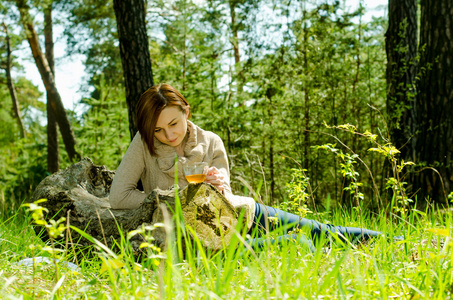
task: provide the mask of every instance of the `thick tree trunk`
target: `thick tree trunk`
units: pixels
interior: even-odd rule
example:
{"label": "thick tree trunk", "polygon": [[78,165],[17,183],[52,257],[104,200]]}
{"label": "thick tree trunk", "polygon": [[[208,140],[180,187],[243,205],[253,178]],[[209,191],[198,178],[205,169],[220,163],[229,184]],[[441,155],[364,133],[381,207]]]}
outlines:
{"label": "thick tree trunk", "polygon": [[415,132],[415,114],[416,110],[415,93],[415,78],[417,70],[416,60],[417,52],[417,0],[405,0],[401,1],[393,0],[389,0],[389,25],[386,35],[387,70],[386,73],[388,90],[387,99],[387,105],[388,123],[390,130],[391,139],[395,147],[401,151],[401,158],[408,160],[414,160],[414,147],[416,140],[413,136]]}
{"label": "thick tree trunk", "polygon": [[37,34],[34,28],[31,17],[29,13],[29,8],[25,1],[26,0],[16,0],[16,3],[21,15],[21,21],[24,27],[29,44],[36,64],[44,84],[48,96],[51,101],[51,105],[53,109],[62,135],[66,150],[71,161],[78,160],[80,159],[80,155],[76,150],[76,146],[75,137],[70,123],[62,102],[61,97],[57,89],[52,72],[49,67],[48,61],[42,52]]}
{"label": "thick tree trunk", "polygon": [[18,101],[15,86],[11,74],[12,54],[11,50],[9,34],[7,25],[3,22],[4,31],[6,35],[6,44],[7,56],[5,69],[7,80],[7,85],[11,96],[13,107],[14,114],[18,124],[20,132],[20,136],[23,137],[25,136],[25,131],[20,111],[20,106]]}
{"label": "thick tree trunk", "polygon": [[136,105],[142,93],[150,87],[154,85],[153,78],[151,60],[149,52],[145,17],[146,13],[144,0],[127,0],[123,1],[117,0],[113,0],[114,8],[117,22],[117,26],[122,64],[126,91],[126,99],[128,107],[129,117],[129,125],[131,140],[137,132]]}
{"label": "thick tree trunk", "polygon": [[[47,161],[48,171],[51,173],[57,172],[59,169],[59,158],[58,135],[58,130],[56,118],[54,111],[51,105],[51,100],[48,94],[47,97],[47,143]],[[44,29],[46,57],[51,71],[55,79],[54,49],[53,36],[52,7],[52,3],[51,2],[44,12],[44,20],[45,24]]]}
{"label": "thick tree trunk", "polygon": [[434,167],[439,173],[426,169],[416,175],[414,183],[416,187],[420,189],[419,195],[424,197],[429,196],[435,201],[446,202],[446,196],[452,191],[453,177],[452,161],[453,151],[453,62],[451,58],[453,51],[453,2],[449,0],[421,0],[421,26],[420,43],[421,47],[426,46],[426,50],[421,52],[420,68],[427,70],[421,74],[421,78],[418,88],[419,92],[416,100],[417,110],[415,111],[417,119],[417,136],[415,148],[416,161],[424,165]]}

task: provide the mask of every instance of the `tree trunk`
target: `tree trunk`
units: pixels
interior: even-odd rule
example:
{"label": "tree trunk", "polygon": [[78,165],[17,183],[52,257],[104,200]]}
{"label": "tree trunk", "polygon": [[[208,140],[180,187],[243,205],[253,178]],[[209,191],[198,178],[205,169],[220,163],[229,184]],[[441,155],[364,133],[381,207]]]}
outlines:
{"label": "tree trunk", "polygon": [[269,158],[270,184],[270,194],[269,205],[273,207],[275,196],[275,182],[274,149],[274,135],[272,130],[274,121],[273,112],[275,108],[274,107],[272,99],[275,94],[276,94],[276,90],[272,88],[267,88],[266,95],[269,100],[268,110],[269,124],[271,129],[269,137]]}
{"label": "tree trunk", "polygon": [[389,26],[385,36],[386,38],[387,68],[386,73],[388,90],[387,99],[387,110],[388,118],[387,122],[389,126],[391,139],[395,147],[401,151],[401,158],[408,160],[414,160],[413,146],[416,140],[413,136],[415,132],[415,114],[416,110],[415,95],[416,58],[417,54],[417,0],[407,0],[401,1],[393,0],[389,0]]}
{"label": "tree trunk", "polygon": [[11,73],[12,55],[10,43],[10,39],[7,25],[3,22],[4,31],[6,35],[6,46],[7,56],[5,69],[7,80],[7,86],[8,86],[12,101],[14,114],[18,124],[20,132],[20,136],[23,138],[25,135],[25,131],[20,111],[20,106],[18,101],[15,87],[12,78]]}
{"label": "tree trunk", "polygon": [[37,34],[34,28],[31,17],[29,13],[29,8],[25,1],[26,0],[15,0],[21,16],[21,21],[24,27],[29,44],[36,64],[44,84],[48,96],[51,101],[51,105],[53,109],[62,135],[66,150],[71,161],[78,160],[80,159],[80,154],[75,150],[76,144],[75,137],[70,123],[62,102],[61,97],[57,89],[52,72],[49,67],[48,61],[42,52]]}
{"label": "tree trunk", "polygon": [[137,132],[136,105],[140,96],[144,92],[150,87],[154,85],[153,78],[151,60],[149,51],[145,17],[146,13],[145,4],[144,0],[127,0],[123,1],[117,0],[113,0],[114,8],[117,22],[117,26],[122,64],[126,91],[126,101],[128,106],[129,118],[129,125],[131,140]]}
{"label": "tree trunk", "polygon": [[[57,172],[59,169],[59,158],[58,135],[58,130],[56,118],[54,111],[51,105],[51,100],[49,95],[47,95],[47,143],[47,163],[48,171],[51,173]],[[49,64],[49,67],[55,79],[54,49],[53,36],[52,7],[52,3],[49,3],[49,6],[45,9],[44,14],[44,20],[45,24],[44,29],[45,42],[46,58]]]}
{"label": "tree trunk", "polygon": [[[304,160],[303,165],[304,169],[309,170],[309,159],[310,155],[309,151],[310,143],[310,125],[309,121],[310,113],[310,99],[309,94],[310,88],[309,90],[308,84],[309,84],[307,79],[305,79],[304,86],[304,130],[305,128],[304,135]],[[303,54],[303,65],[304,67],[303,72],[307,72],[308,76],[308,51],[307,46],[309,42],[308,40],[309,36],[309,30],[307,27],[307,21],[305,16],[307,11],[304,11],[303,15],[304,22],[304,26],[303,28],[304,32],[303,39],[304,37]]]}
{"label": "tree trunk", "polygon": [[232,35],[233,37],[231,41],[232,47],[233,45],[235,64],[235,71],[237,74],[237,82],[238,92],[242,92],[243,90],[244,78],[240,65],[240,56],[239,45],[238,30],[238,26],[236,18],[236,14],[235,9],[238,2],[237,0],[230,0],[229,2],[231,22]]}
{"label": "tree trunk", "polygon": [[417,135],[415,149],[416,161],[424,165],[434,167],[439,173],[426,169],[417,174],[414,181],[415,187],[420,189],[420,197],[430,196],[432,200],[446,202],[446,197],[452,190],[453,176],[452,167],[453,145],[453,92],[451,88],[453,84],[453,62],[451,58],[453,51],[453,2],[449,0],[421,0],[421,26],[420,43],[421,47],[426,46],[426,50],[421,53],[420,67],[421,71],[426,68],[426,72],[422,73],[418,88],[419,92],[416,101],[417,110],[413,109],[417,118]]}

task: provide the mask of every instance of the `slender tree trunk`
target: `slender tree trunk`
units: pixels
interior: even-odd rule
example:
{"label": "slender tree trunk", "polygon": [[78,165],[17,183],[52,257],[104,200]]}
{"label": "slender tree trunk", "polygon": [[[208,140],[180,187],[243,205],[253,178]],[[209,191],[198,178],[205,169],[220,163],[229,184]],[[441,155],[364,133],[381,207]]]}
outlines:
{"label": "slender tree trunk", "polygon": [[3,22],[4,31],[6,35],[6,46],[7,56],[5,69],[7,81],[7,85],[9,90],[12,101],[14,114],[18,124],[20,132],[20,136],[23,138],[25,135],[25,131],[21,116],[20,107],[17,97],[15,86],[11,76],[12,54],[10,43],[10,39],[7,25]]}
{"label": "slender tree trunk", "polygon": [[[215,102],[217,97],[216,94],[215,90],[217,81],[215,80],[217,79],[215,73],[215,63],[212,63],[210,67],[211,67],[210,85],[211,99],[211,100],[210,104],[211,112],[214,112],[214,102]],[[213,57],[215,57],[215,54],[213,54]]]}
{"label": "slender tree trunk", "polygon": [[229,2],[230,6],[231,26],[232,31],[233,39],[231,42],[233,47],[234,53],[235,64],[239,64],[240,62],[240,55],[238,39],[238,31],[236,21],[236,16],[235,9],[237,2],[234,0],[230,0]]}
{"label": "slender tree trunk", "polygon": [[416,111],[415,94],[416,59],[417,53],[417,0],[389,0],[389,26],[385,35],[386,39],[387,67],[386,74],[388,91],[387,98],[387,105],[388,123],[390,130],[391,139],[395,147],[401,151],[401,158],[408,160],[414,160],[414,154],[413,152],[416,139],[413,137],[415,130],[415,115]]}
{"label": "slender tree trunk", "polygon": [[225,128],[227,137],[227,145],[228,153],[232,153],[233,146],[232,143],[231,131],[230,127],[231,121],[231,114],[229,113],[232,109],[231,100],[232,91],[231,93],[231,87],[229,87],[230,89],[227,94],[225,99],[226,105],[226,110],[222,110],[222,114],[226,114],[226,117],[222,119],[225,120],[222,127]]}
{"label": "slender tree trunk", "polygon": [[63,105],[60,95],[55,84],[53,75],[46,58],[43,53],[39,44],[39,40],[33,24],[32,19],[29,13],[29,8],[25,0],[15,0],[21,16],[21,21],[24,27],[29,44],[36,64],[44,84],[47,93],[51,100],[51,105],[53,109],[62,135],[66,150],[71,161],[78,160],[80,159],[80,155],[76,150],[76,143],[74,134],[66,112]]}
{"label": "slender tree trunk", "polygon": [[146,28],[146,21],[145,16],[146,12],[144,0],[114,0],[113,2],[117,22],[117,26],[122,64],[126,91],[126,101],[128,106],[129,118],[129,125],[131,140],[137,132],[136,106],[141,95],[144,92],[149,88],[154,85],[148,39]]}
{"label": "slender tree trunk", "polygon": [[187,62],[187,24],[186,22],[188,21],[186,17],[187,10],[185,4],[186,6],[186,4],[185,0],[183,6],[184,4],[183,10],[182,8],[184,18],[183,27],[183,52],[182,81],[182,91],[184,92],[186,89],[186,82]]}
{"label": "slender tree trunk", "polygon": [[[355,77],[353,81],[352,91],[354,94],[356,90],[359,82],[360,72],[361,63],[361,59],[360,58],[361,54],[360,49],[361,51],[362,33],[362,18],[360,15],[359,22],[359,29],[358,40],[357,51],[356,56],[357,54],[356,61],[356,70]],[[358,101],[353,101],[353,105],[356,105],[354,104]]]}
{"label": "slender tree trunk", "polygon": [[186,34],[184,34],[184,40],[183,59],[182,84],[182,91],[184,92],[186,89],[186,74],[187,60],[186,43]]}
{"label": "slender tree trunk", "polygon": [[[310,111],[310,100],[309,93],[308,82],[309,81],[305,80],[304,85],[304,122],[305,120],[304,129],[305,127],[304,136],[304,169],[308,170],[309,166],[309,158],[310,136],[310,131],[309,133],[310,127],[309,123]],[[308,72],[308,51],[307,47],[308,43],[308,34],[307,22],[305,18],[306,11],[304,11],[304,29],[303,27],[304,33],[304,45],[303,56],[304,72]]]}
{"label": "slender tree trunk", "polygon": [[236,18],[236,14],[235,9],[238,2],[237,0],[229,0],[230,13],[231,19],[231,26],[233,38],[232,37],[231,43],[233,47],[234,52],[235,66],[235,71],[237,75],[237,82],[238,92],[242,92],[243,91],[243,87],[244,81],[243,74],[240,65],[240,54],[239,45],[238,30],[238,26]]}
{"label": "slender tree trunk", "polygon": [[[56,118],[54,111],[52,108],[51,100],[48,94],[47,97],[47,164],[49,173],[56,173],[59,169],[59,158],[58,135],[58,130]],[[44,24],[45,22],[44,30],[45,42],[46,58],[49,64],[49,67],[55,79],[54,49],[53,36],[52,7],[52,3],[49,3],[49,6],[45,9],[44,14]]]}
{"label": "slender tree trunk", "polygon": [[269,120],[269,124],[271,129],[269,137],[269,159],[270,181],[271,179],[270,188],[270,194],[269,205],[272,206],[274,202],[275,196],[275,174],[274,159],[274,135],[272,130],[273,126],[273,112],[274,110],[272,98],[276,94],[276,90],[272,88],[268,88],[266,94],[266,95],[269,100],[268,111]]}
{"label": "slender tree trunk", "polygon": [[[361,54],[360,49],[361,51],[362,37],[362,15],[360,15],[359,20],[359,32],[357,41],[356,64],[356,68],[355,77],[352,83],[352,113],[356,120],[358,126],[361,122],[360,123],[361,112],[361,97],[357,97],[356,91],[359,83],[359,80],[361,76],[360,72],[361,68]],[[359,147],[360,140],[357,135],[352,135],[352,149],[355,153]]]}
{"label": "slender tree trunk", "polygon": [[416,101],[416,108],[415,112],[417,119],[417,132],[415,149],[416,161],[425,165],[434,167],[438,172],[426,169],[417,174],[414,181],[415,188],[420,189],[419,198],[429,196],[435,201],[445,202],[448,194],[452,191],[453,181],[453,93],[452,89],[453,83],[453,61],[451,57],[453,52],[453,2],[449,0],[421,0],[421,24],[420,45],[427,50],[421,52],[420,69],[426,68],[426,73],[421,74],[421,78],[418,87],[419,92]]}

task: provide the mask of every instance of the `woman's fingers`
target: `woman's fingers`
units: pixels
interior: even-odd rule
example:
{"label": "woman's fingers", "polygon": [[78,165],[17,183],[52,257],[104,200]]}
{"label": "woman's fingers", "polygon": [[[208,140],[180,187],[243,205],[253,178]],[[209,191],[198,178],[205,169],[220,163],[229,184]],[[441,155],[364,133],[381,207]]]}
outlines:
{"label": "woman's fingers", "polygon": [[207,182],[209,179],[209,181],[218,180],[223,180],[224,178],[225,177],[221,174],[215,174],[213,175],[207,175],[206,178]]}
{"label": "woman's fingers", "polygon": [[205,180],[205,182],[210,183],[214,185],[223,185],[224,181],[222,176],[222,178],[214,177],[208,178],[208,176]]}
{"label": "woman's fingers", "polygon": [[208,176],[211,175],[219,174],[220,173],[218,169],[215,167],[210,167],[208,170],[207,174]]}
{"label": "woman's fingers", "polygon": [[219,171],[216,167],[210,167],[208,170],[206,179],[205,180],[206,183],[209,183],[215,186],[221,191],[225,190],[223,185],[224,183],[224,180],[223,182],[224,177]]}
{"label": "woman's fingers", "polygon": [[219,171],[216,167],[210,167],[208,170],[207,174],[206,181],[210,181],[223,180],[224,177]]}

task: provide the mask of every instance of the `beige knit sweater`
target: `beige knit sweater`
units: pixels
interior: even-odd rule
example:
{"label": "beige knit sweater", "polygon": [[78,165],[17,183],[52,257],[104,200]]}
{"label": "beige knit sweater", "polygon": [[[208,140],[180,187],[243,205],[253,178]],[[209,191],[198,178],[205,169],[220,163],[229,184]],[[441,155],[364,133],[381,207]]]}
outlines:
{"label": "beige knit sweater", "polygon": [[[117,170],[112,183],[109,199],[112,209],[130,209],[139,207],[149,193],[156,188],[167,189],[173,186],[175,169],[174,159],[177,154],[174,148],[162,143],[155,139],[155,145],[157,156],[152,156],[142,139],[140,133],[137,132]],[[244,208],[247,219],[247,228],[251,227],[255,210],[255,202],[253,198],[238,196],[232,194],[230,186],[230,176],[227,156],[223,142],[216,134],[203,130],[188,120],[188,132],[189,136],[184,147],[184,157],[178,157],[178,186],[185,187],[188,183],[183,175],[182,164],[189,162],[203,161],[216,168],[224,175],[225,195],[228,200],[238,212]],[[135,189],[140,178],[143,184],[144,192]]]}

